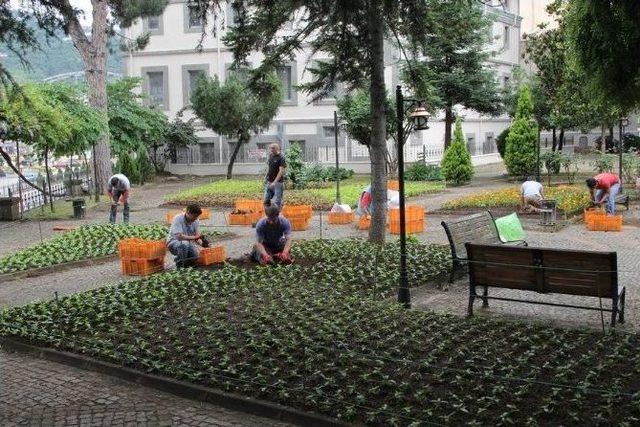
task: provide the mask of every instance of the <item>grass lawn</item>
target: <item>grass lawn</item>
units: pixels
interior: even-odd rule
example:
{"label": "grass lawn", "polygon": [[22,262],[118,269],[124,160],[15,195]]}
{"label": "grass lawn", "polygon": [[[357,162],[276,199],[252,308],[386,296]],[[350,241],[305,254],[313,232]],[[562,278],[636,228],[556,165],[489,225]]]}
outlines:
{"label": "grass lawn", "polygon": [[[497,190],[479,192],[479,193],[450,200],[444,203],[442,207],[443,210],[450,210],[476,208],[486,209],[500,207],[511,207],[515,208],[520,205],[520,185],[517,186],[507,187]],[[561,210],[567,215],[571,215],[581,213],[585,207],[590,206],[589,194],[586,187],[576,185],[572,186],[545,186],[544,190],[545,198],[556,200],[557,208]]]}
{"label": "grass lawn", "polygon": [[[637,425],[640,421],[640,336],[626,333],[613,334],[556,328],[547,324],[529,324],[476,317],[470,319],[403,308],[395,302],[399,258],[397,242],[379,246],[351,240],[332,241],[297,242],[292,252],[299,262],[290,266],[242,268],[229,265],[219,269],[172,271],[62,298],[58,301],[38,302],[0,312],[0,335],[99,358],[116,364],[266,400],[360,424],[392,426],[453,425]],[[409,243],[410,285],[427,284],[429,280],[445,272],[450,264],[447,248]]]}
{"label": "grass lawn", "polygon": [[[32,209],[24,213],[23,218],[33,220],[64,220],[73,218],[73,207],[71,201],[63,200],[57,200],[53,202],[54,208],[54,212],[52,212],[48,203],[46,206]],[[100,204],[109,202],[109,197],[105,195],[101,195],[98,203],[95,202],[94,196],[89,196],[85,197],[85,206],[87,212],[94,208]]]}
{"label": "grass lawn", "polygon": [[[169,204],[185,205],[191,203],[197,203],[203,206],[220,207],[233,207],[235,199],[242,198],[263,199],[263,183],[259,180],[249,180],[234,179],[217,181],[172,195],[166,199]],[[335,183],[325,183],[327,187],[298,190],[285,190],[284,198],[285,203],[296,204],[312,204],[314,209],[329,209],[335,201]],[[352,178],[340,182],[340,190],[342,203],[347,203],[354,207],[362,191],[369,183],[368,178]],[[405,184],[405,194],[409,197],[442,191],[445,185],[441,182],[407,182]]]}

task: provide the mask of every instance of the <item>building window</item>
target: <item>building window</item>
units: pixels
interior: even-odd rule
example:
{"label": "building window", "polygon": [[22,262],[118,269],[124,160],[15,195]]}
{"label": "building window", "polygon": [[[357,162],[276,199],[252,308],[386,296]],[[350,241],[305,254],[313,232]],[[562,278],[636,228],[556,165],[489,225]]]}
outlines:
{"label": "building window", "polygon": [[188,106],[191,101],[191,95],[200,77],[207,77],[209,73],[209,66],[206,64],[199,64],[195,65],[182,65],[182,76],[183,98],[183,105]]}
{"label": "building window", "polygon": [[502,5],[504,10],[507,11],[511,10],[510,9],[510,4],[509,0],[501,0]]}
{"label": "building window", "polygon": [[334,138],[335,136],[335,130],[334,126],[322,126],[322,136],[325,138]]}
{"label": "building window", "polygon": [[282,83],[283,93],[283,101],[287,102],[288,101],[292,101],[293,93],[292,70],[292,66],[283,66],[278,71],[278,75]]}
{"label": "building window", "polygon": [[233,7],[233,2],[229,1],[227,3],[226,23],[227,27],[234,27],[238,25],[240,21],[240,16],[236,8]]}
{"label": "building window", "polygon": [[187,33],[202,32],[202,19],[201,12],[197,5],[193,4],[190,4],[190,2],[185,2],[183,10],[184,20],[183,19],[184,32]]}
{"label": "building window", "polygon": [[200,163],[216,163],[216,147],[215,143],[199,143],[200,153]]}
{"label": "building window", "polygon": [[467,146],[468,150],[471,155],[475,155],[476,151],[475,138],[475,134],[468,134],[466,135],[467,141]]}
{"label": "building window", "polygon": [[143,32],[147,32],[151,35],[163,35],[163,24],[162,15],[150,17],[143,19]]}
{"label": "building window", "polygon": [[225,78],[227,79],[232,76],[234,76],[241,80],[248,79],[251,72],[251,64],[247,64],[247,66],[235,67],[231,64],[225,64]]}
{"label": "building window", "polygon": [[508,48],[509,46],[509,33],[510,31],[509,26],[504,25],[503,40],[503,46],[504,48]]}
{"label": "building window", "polygon": [[156,106],[164,110],[169,110],[168,83],[168,67],[143,67],[141,70],[144,82],[143,88],[148,98],[148,104],[152,106]]}

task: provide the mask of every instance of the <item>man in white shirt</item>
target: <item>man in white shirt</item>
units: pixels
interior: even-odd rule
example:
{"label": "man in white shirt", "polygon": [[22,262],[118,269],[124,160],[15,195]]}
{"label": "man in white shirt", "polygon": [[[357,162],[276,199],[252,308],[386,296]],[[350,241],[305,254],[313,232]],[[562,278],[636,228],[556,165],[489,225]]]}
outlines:
{"label": "man in white shirt", "polygon": [[536,181],[531,177],[527,177],[527,179],[521,186],[521,209],[526,212],[539,212],[543,198],[544,200],[543,188],[542,184]]}
{"label": "man in white shirt", "polygon": [[202,212],[201,208],[197,205],[188,205],[185,213],[181,214],[175,216],[169,231],[167,238],[167,246],[169,250],[175,257],[175,261],[177,268],[193,266],[198,258],[199,254],[199,246],[205,246],[206,241],[200,231],[198,218]]}
{"label": "man in white shirt", "polygon": [[124,175],[119,173],[114,175],[109,179],[107,191],[111,199],[110,223],[115,224],[116,220],[118,202],[119,204],[120,200],[123,204],[123,220],[125,224],[129,222],[130,208],[128,201],[130,190],[130,180]]}

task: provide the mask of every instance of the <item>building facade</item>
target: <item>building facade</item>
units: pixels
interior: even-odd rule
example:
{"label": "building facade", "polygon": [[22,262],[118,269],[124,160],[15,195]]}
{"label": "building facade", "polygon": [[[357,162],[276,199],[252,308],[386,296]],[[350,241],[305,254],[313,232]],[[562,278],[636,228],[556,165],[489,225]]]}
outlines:
{"label": "building facade", "polygon": [[[232,52],[220,40],[225,31],[235,23],[233,9],[228,5],[223,8],[226,16],[217,18],[215,33],[208,28],[200,51],[196,50],[202,34],[202,24],[197,14],[185,0],[171,0],[162,16],[140,20],[125,30],[125,35],[132,39],[146,32],[150,33],[150,41],[144,50],[126,53],[124,64],[126,76],[142,77],[143,91],[148,94],[149,100],[171,117],[188,104],[191,90],[199,75],[216,76],[223,82],[233,61]],[[335,161],[335,132],[332,115],[337,108],[335,97],[313,102],[310,96],[296,89],[296,85],[308,81],[311,77],[307,70],[313,63],[325,59],[302,50],[279,71],[284,90],[283,102],[271,126],[240,150],[234,169],[238,174],[259,172],[266,158],[268,145],[276,141],[285,149],[295,142],[303,147],[306,162],[331,163]],[[492,53],[487,65],[496,70],[497,77],[503,85],[509,82],[513,68],[518,65],[519,58],[520,22],[518,0],[496,0],[492,6],[489,1],[484,10],[494,18],[492,30],[493,42],[486,48]],[[199,145],[182,149],[167,167],[170,172],[196,174],[223,174],[235,141],[201,126],[199,133]],[[464,130],[471,153],[477,162],[496,161],[495,137],[510,123],[508,117],[484,117],[461,108],[457,112],[464,118]],[[437,162],[441,158],[444,138],[443,115],[438,115],[430,120],[430,129],[413,134],[407,145],[406,161],[415,161],[423,156],[430,162]],[[346,138],[340,131],[338,153],[341,163],[360,172],[369,172],[368,149]],[[385,47],[385,81],[390,93],[399,82],[399,55],[390,44]],[[255,53],[249,57],[250,66],[261,62],[261,54]],[[294,30],[299,23],[294,17],[285,32]],[[192,114],[187,110],[186,117]]]}

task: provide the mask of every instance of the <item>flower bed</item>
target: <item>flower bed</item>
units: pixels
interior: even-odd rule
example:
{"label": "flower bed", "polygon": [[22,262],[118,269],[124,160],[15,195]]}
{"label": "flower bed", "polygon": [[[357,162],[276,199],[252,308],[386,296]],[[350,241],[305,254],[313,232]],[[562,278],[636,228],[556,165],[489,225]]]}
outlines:
{"label": "flower bed", "polygon": [[[37,268],[47,267],[64,263],[110,255],[116,253],[118,243],[121,239],[130,238],[139,238],[149,240],[157,240],[166,238],[168,230],[167,226],[153,225],[107,225],[92,225],[84,226],[10,255],[0,258],[0,274],[10,273]],[[218,237],[221,233],[216,232],[207,232]]]}
{"label": "flower bed", "polygon": [[[381,247],[352,241],[313,241],[294,245],[294,255],[303,262],[297,265],[247,269],[228,266],[209,272],[189,270],[174,271],[62,298],[58,301],[34,303],[0,312],[0,335],[93,356],[114,363],[320,413],[348,421],[379,425],[580,425],[586,420],[605,425],[636,425],[640,416],[637,392],[640,385],[640,340],[633,334],[605,334],[557,329],[544,324],[532,325],[481,318],[465,319],[430,312],[406,310],[396,303],[398,245],[394,243]],[[423,284],[448,269],[447,248],[409,244],[409,266],[412,284]]]}
{"label": "flower bed", "polygon": [[[520,191],[519,187],[511,187],[498,190],[487,191],[483,191],[473,195],[462,197],[445,202],[442,207],[443,210],[453,210],[471,208],[480,208],[487,209],[501,207],[511,207],[515,208],[521,204]],[[555,199],[557,208],[563,211],[565,215],[574,215],[578,213],[582,213],[584,208],[590,205],[589,193],[585,188],[576,186],[558,186],[554,187],[545,187],[544,192],[546,199]]]}
{"label": "flower bed", "polygon": [[[218,181],[178,193],[167,198],[168,203],[176,205],[184,205],[195,203],[205,206],[220,207],[234,207],[234,200],[239,198],[262,199],[263,195],[263,183],[257,180],[235,180]],[[330,185],[324,188],[314,188],[298,190],[285,189],[284,198],[286,204],[307,204],[312,205],[313,209],[328,210],[333,204],[335,200],[335,185]],[[362,179],[349,179],[341,182],[340,187],[341,198],[342,202],[355,206],[362,191],[370,183]],[[443,190],[444,184],[440,182],[405,182],[405,191],[408,198],[425,194],[438,192]]]}

